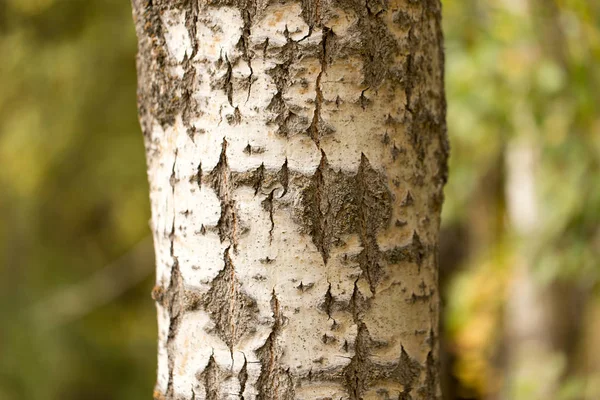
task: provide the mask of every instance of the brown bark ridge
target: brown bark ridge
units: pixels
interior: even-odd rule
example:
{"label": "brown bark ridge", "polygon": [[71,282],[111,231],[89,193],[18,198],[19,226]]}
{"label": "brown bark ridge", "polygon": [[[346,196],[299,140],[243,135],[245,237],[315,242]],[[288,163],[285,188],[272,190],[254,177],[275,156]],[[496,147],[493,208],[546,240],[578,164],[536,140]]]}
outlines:
{"label": "brown bark ridge", "polygon": [[132,0],[138,43],[138,109],[146,146],[157,273],[153,297],[156,301],[159,328],[158,369],[154,399],[281,399],[440,399],[437,345],[439,303],[437,248],[444,185],[447,178],[448,143],[446,137],[441,12],[439,0],[315,0],[287,1],[261,0]]}

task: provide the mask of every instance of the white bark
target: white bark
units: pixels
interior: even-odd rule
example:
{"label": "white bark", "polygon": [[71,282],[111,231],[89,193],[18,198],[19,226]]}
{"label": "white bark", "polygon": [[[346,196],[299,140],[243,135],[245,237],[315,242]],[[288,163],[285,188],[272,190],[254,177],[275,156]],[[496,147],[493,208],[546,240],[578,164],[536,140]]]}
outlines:
{"label": "white bark", "polygon": [[170,2],[133,0],[139,40],[140,116],[146,139],[158,283],[154,291],[159,317],[159,365],[155,397],[173,399],[430,399],[438,397],[436,344],[438,309],[436,246],[447,155],[439,3],[407,4],[400,1],[346,1],[262,2],[258,1]]}

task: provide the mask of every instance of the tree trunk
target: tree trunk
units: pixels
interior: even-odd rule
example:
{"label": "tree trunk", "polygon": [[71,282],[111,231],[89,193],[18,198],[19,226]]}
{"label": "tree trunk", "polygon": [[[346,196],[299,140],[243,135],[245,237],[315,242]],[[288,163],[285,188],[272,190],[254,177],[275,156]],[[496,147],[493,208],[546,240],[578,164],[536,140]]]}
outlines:
{"label": "tree trunk", "polygon": [[138,37],[139,112],[146,145],[157,266],[156,287],[152,294],[157,303],[159,329],[157,399],[439,399],[437,356],[438,303],[437,245],[447,154],[440,3],[436,0],[421,1],[375,0],[305,0],[298,2],[243,0],[132,0]]}

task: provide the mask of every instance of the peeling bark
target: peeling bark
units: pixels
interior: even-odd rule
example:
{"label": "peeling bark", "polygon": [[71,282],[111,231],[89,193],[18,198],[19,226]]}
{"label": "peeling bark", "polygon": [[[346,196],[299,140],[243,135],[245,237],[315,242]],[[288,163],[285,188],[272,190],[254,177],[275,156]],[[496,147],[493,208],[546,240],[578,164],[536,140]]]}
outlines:
{"label": "peeling bark", "polygon": [[156,287],[153,291],[159,318],[158,371],[155,399],[194,399],[435,399],[440,397],[437,373],[438,290],[436,253],[447,156],[440,5],[437,0],[419,2],[390,0],[308,0],[279,2],[251,0],[132,0],[139,45],[138,66],[138,105],[147,156],[157,267]]}

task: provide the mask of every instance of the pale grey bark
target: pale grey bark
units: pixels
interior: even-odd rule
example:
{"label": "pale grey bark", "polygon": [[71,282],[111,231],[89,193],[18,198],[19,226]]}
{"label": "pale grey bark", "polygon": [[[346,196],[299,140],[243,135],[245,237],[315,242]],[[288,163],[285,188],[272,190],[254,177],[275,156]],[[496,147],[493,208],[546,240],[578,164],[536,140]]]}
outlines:
{"label": "pale grey bark", "polygon": [[157,264],[157,284],[153,293],[159,314],[159,363],[155,399],[439,399],[437,348],[438,315],[437,246],[447,154],[440,3],[436,1],[399,1],[305,0],[301,2],[245,0],[201,1],[132,0],[139,43],[138,69],[140,119],[146,142]]}

